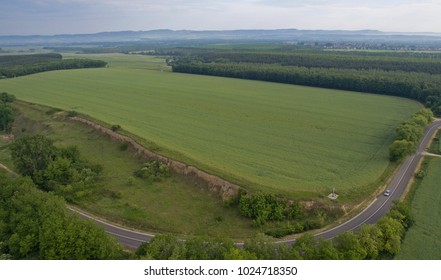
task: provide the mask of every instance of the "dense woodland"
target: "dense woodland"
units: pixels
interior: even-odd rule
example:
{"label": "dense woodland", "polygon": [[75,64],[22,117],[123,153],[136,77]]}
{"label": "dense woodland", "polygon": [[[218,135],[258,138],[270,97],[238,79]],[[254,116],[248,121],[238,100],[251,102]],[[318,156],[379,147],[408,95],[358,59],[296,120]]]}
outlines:
{"label": "dense woodland", "polygon": [[46,54],[22,55],[14,55],[0,56],[0,78],[10,78],[48,71],[69,69],[92,68],[104,67],[108,64],[102,60],[80,59],[62,59],[61,54],[51,53]]}
{"label": "dense woodland", "polygon": [[257,51],[225,51],[192,49],[188,50],[172,49],[167,53],[175,55],[169,62],[175,72],[198,74],[258,80],[327,88],[372,93],[410,98],[423,103],[437,115],[441,115],[441,59],[438,54],[425,53],[394,53],[356,52],[317,52],[295,51],[289,52],[281,51],[277,52]]}

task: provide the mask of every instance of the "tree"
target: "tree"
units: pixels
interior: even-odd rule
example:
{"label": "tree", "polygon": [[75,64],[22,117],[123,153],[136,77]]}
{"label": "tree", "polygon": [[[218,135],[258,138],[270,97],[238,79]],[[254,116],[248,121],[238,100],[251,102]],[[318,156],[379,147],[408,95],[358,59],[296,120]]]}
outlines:
{"label": "tree", "polygon": [[[423,127],[416,124],[417,123],[412,123],[408,122],[410,123],[405,123],[399,126],[396,131],[397,133],[397,140],[406,140],[408,141],[416,144],[419,140],[423,134]],[[417,118],[415,121],[418,122]]]}
{"label": "tree", "polygon": [[13,115],[13,111],[12,107],[8,104],[2,103],[0,103],[0,131],[10,131],[12,123],[13,123],[14,119]]}
{"label": "tree", "polygon": [[363,225],[358,233],[359,240],[360,244],[366,251],[366,259],[377,259],[384,246],[383,234],[381,230],[375,225]]}
{"label": "tree", "polygon": [[4,92],[0,93],[0,101],[5,104],[8,103],[13,103],[16,99],[14,95],[6,93],[7,92]]}
{"label": "tree", "polygon": [[15,141],[11,146],[11,155],[14,162],[15,166],[20,173],[25,176],[30,176],[37,185],[46,190],[46,180],[44,174],[46,169],[53,160],[55,159],[57,151],[53,143],[53,141],[41,135],[36,135],[34,136],[25,136]]}
{"label": "tree", "polygon": [[76,259],[80,260],[87,259],[120,259],[122,255],[121,248],[114,238],[106,234],[104,230],[89,221],[85,221],[67,212],[64,201],[60,198],[51,193],[47,193],[37,189],[29,178],[12,179],[5,177],[0,177],[0,231],[0,241],[3,245],[0,249],[0,254],[6,254],[15,259]]}
{"label": "tree", "polygon": [[244,244],[244,248],[248,253],[253,254],[260,260],[280,260],[297,259],[298,255],[296,256],[293,251],[289,249],[287,245],[283,244],[277,244],[273,242],[273,239],[263,234],[257,234],[254,238],[246,240]]}
{"label": "tree", "polygon": [[195,237],[193,237],[185,242],[185,254],[186,252],[185,260],[223,260],[228,253],[235,247],[234,243],[230,239],[224,238]]}
{"label": "tree", "polygon": [[407,140],[395,140],[389,147],[389,157],[391,161],[397,161],[409,155],[413,152],[415,148],[415,144],[414,143]]}
{"label": "tree", "polygon": [[185,245],[174,236],[172,235],[161,234],[156,236],[149,244],[145,246],[144,250],[144,254],[139,257],[144,258],[158,260],[180,260],[185,259]]}
{"label": "tree", "polygon": [[340,234],[334,239],[334,243],[337,249],[342,255],[342,259],[349,260],[360,260],[364,259],[367,255],[367,253],[360,243],[358,236],[352,232],[345,232]]}
{"label": "tree", "polygon": [[401,239],[405,232],[404,227],[400,222],[390,217],[386,216],[379,221],[377,225],[381,231],[383,236],[383,240],[384,244],[383,251],[384,252],[389,255],[393,255],[397,254],[400,250],[401,246]]}

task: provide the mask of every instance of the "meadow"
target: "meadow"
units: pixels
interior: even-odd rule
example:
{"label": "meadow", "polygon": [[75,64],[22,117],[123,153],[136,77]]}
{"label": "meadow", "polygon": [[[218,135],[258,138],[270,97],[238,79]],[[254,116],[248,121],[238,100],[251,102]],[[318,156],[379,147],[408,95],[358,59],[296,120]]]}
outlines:
{"label": "meadow", "polygon": [[79,112],[110,124],[120,124],[123,129],[144,139],[147,146],[162,154],[188,163],[236,182],[251,190],[260,190],[290,196],[317,198],[328,194],[335,188],[344,202],[359,199],[373,192],[378,186],[377,181],[388,167],[388,147],[393,140],[396,127],[419,109],[418,103],[410,100],[392,97],[263,82],[173,73],[165,71],[158,58],[141,57],[146,60],[155,59],[149,66],[140,66],[137,56],[124,56],[118,55],[108,68],[56,71],[0,81],[0,90],[9,92],[18,98],[26,101]]}
{"label": "meadow", "polygon": [[441,189],[439,183],[441,180],[441,158],[430,158],[426,172],[427,174],[421,182],[417,182],[414,186],[416,188],[412,202],[412,214],[414,215],[415,223],[408,231],[402,244],[401,250],[395,259],[426,260],[441,260],[441,209],[440,205],[441,195]]}

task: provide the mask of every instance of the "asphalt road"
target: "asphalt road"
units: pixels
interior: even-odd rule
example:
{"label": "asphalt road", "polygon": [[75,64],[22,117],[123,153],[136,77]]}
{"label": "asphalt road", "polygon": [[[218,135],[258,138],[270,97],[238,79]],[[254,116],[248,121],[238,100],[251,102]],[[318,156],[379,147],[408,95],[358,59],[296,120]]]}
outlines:
{"label": "asphalt road", "polygon": [[[331,239],[340,233],[347,231],[356,231],[364,224],[374,224],[387,213],[392,205],[393,201],[399,199],[405,190],[408,183],[414,174],[417,166],[422,157],[429,142],[436,130],[441,127],[441,120],[434,122],[426,129],[423,140],[420,143],[416,153],[406,158],[387,187],[391,192],[389,196],[380,195],[374,199],[370,205],[357,215],[349,220],[333,228],[320,233],[316,234],[317,237],[321,237],[325,239]],[[127,247],[136,248],[143,242],[148,242],[155,236],[153,235],[127,229],[101,221],[85,213],[73,208],[68,209],[72,211],[84,218],[94,220],[100,226],[104,227],[108,233],[116,237],[119,242]],[[295,239],[282,241],[289,244],[293,243]]]}

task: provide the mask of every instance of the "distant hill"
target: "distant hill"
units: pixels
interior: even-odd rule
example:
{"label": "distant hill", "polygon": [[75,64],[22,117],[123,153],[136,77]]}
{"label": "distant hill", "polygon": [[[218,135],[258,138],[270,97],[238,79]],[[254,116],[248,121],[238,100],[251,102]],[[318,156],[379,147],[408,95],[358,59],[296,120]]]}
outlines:
{"label": "distant hill", "polygon": [[213,31],[174,30],[162,29],[161,30],[105,32],[92,34],[69,34],[53,35],[7,36],[0,36],[0,46],[25,45],[53,45],[76,44],[86,44],[120,42],[156,42],[187,41],[191,40],[196,41],[255,41],[310,42],[373,42],[381,42],[385,41],[390,42],[416,42],[420,43],[429,42],[441,44],[441,33],[390,33],[373,30],[348,31],[340,30],[306,30],[288,29],[266,30],[235,30]]}

